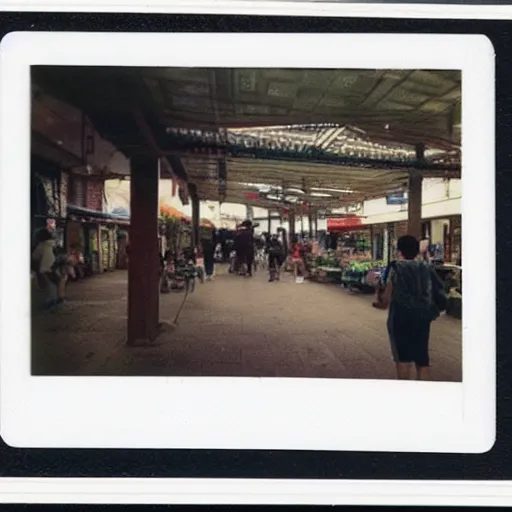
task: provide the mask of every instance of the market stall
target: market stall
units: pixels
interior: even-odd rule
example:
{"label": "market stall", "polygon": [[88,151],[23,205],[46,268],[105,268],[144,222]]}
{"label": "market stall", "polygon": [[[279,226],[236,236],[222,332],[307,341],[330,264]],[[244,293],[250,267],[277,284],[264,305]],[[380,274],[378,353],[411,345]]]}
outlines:
{"label": "market stall", "polygon": [[185,249],[192,246],[192,240],[191,221],[187,216],[172,206],[166,205],[160,205],[160,224],[161,252],[164,254],[169,251],[176,256]]}
{"label": "market stall", "polygon": [[446,314],[460,319],[462,316],[462,267],[457,265],[449,264],[442,264],[440,265],[435,265],[434,268],[439,277],[444,284],[445,292],[448,298]]}
{"label": "market stall", "polygon": [[336,255],[335,251],[329,250],[325,252],[314,256],[314,261],[310,270],[310,279],[314,281],[325,283],[341,283],[342,272],[343,272],[341,260]]}
{"label": "market stall", "polygon": [[344,287],[352,290],[356,290],[364,292],[373,293],[378,285],[382,274],[386,267],[385,263],[380,260],[375,260],[363,261],[353,260],[344,266],[341,280]]}

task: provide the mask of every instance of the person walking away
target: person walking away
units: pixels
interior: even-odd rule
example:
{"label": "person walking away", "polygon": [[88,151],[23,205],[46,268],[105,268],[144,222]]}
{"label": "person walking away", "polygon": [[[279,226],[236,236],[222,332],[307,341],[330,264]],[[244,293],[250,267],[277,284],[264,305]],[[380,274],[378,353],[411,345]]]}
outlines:
{"label": "person walking away", "polygon": [[214,241],[213,234],[210,229],[204,229],[202,238],[201,239],[201,243],[204,261],[205,272],[206,276],[206,280],[209,281],[212,279],[214,272],[214,261],[215,245]]}
{"label": "person walking away", "polygon": [[240,231],[238,236],[237,255],[239,255],[239,261],[241,269],[241,274],[252,278],[252,268],[254,260],[254,239],[252,225],[251,221],[247,220],[242,223]]}
{"label": "person walking away", "polygon": [[46,229],[42,229],[38,234],[36,239],[37,243],[36,247],[32,255],[32,264],[37,276],[38,283],[44,294],[44,305],[45,309],[51,309],[57,305],[57,289],[58,285],[56,277],[54,273],[54,265],[56,260],[54,252],[55,241],[50,231]]}
{"label": "person walking away", "polygon": [[277,236],[278,235],[273,235],[270,239],[267,248],[269,267],[269,282],[278,281],[280,280],[280,270],[284,260],[284,254],[282,245]]}
{"label": "person walking away", "polygon": [[429,380],[430,374],[429,341],[431,324],[446,308],[446,297],[442,283],[432,267],[427,262],[417,259],[419,252],[419,243],[417,239],[408,235],[400,238],[397,242],[398,259],[390,265],[386,286],[383,296],[384,306],[389,307],[387,324],[392,353],[396,365],[397,379],[410,379],[411,364],[415,363],[417,380]]}

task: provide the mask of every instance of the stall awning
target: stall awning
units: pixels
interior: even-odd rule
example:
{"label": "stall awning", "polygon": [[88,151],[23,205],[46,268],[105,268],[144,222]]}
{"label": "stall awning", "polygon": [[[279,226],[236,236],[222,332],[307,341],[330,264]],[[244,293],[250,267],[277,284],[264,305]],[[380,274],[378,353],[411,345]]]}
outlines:
{"label": "stall awning", "polygon": [[361,217],[352,216],[351,217],[337,218],[327,218],[327,231],[332,232],[354,231],[367,229],[369,225],[363,225]]}
{"label": "stall awning", "polygon": [[185,222],[189,224],[190,220],[185,214],[174,207],[169,205],[162,204],[160,207],[160,215],[166,215],[170,217],[173,217],[180,220]]}
{"label": "stall awning", "polygon": [[67,216],[69,220],[78,219],[84,221],[91,221],[117,224],[120,225],[129,225],[130,221],[130,217],[123,215],[119,215],[112,213],[108,213],[91,209],[67,203]]}
{"label": "stall awning", "polygon": [[200,219],[200,223],[201,227],[216,229],[216,227],[214,223],[210,220],[205,218]]}

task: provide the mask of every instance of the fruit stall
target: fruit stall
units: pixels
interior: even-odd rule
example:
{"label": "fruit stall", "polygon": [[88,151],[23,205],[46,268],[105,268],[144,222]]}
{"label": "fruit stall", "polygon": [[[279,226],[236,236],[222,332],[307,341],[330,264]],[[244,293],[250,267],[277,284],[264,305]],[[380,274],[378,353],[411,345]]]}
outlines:
{"label": "fruit stall", "polygon": [[323,254],[317,255],[311,265],[310,274],[310,279],[314,281],[325,283],[334,283],[341,284],[341,277],[343,272],[341,260],[336,256],[335,251],[330,250]]}

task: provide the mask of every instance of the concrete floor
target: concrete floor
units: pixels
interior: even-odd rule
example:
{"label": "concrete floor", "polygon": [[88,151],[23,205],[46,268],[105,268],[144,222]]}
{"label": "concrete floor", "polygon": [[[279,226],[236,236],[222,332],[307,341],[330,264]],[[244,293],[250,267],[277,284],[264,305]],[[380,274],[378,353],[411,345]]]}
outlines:
{"label": "concrete floor", "polygon": [[[183,376],[255,376],[391,379],[395,376],[387,337],[385,312],[371,308],[372,297],[352,294],[338,286],[312,283],[296,284],[288,273],[278,283],[268,283],[266,274],[259,272],[252,278],[243,278],[227,274],[225,266],[219,266],[216,280],[197,286],[195,293],[190,295],[181,314],[178,327],[163,333],[154,346],[134,348],[125,346],[127,298],[127,272],[118,271],[68,285],[68,302],[60,311],[36,315],[33,320],[32,370],[35,375]],[[431,338],[432,380],[440,381],[461,381],[461,321],[443,316],[433,324]],[[161,321],[171,323],[183,297],[182,293],[160,295]]]}

